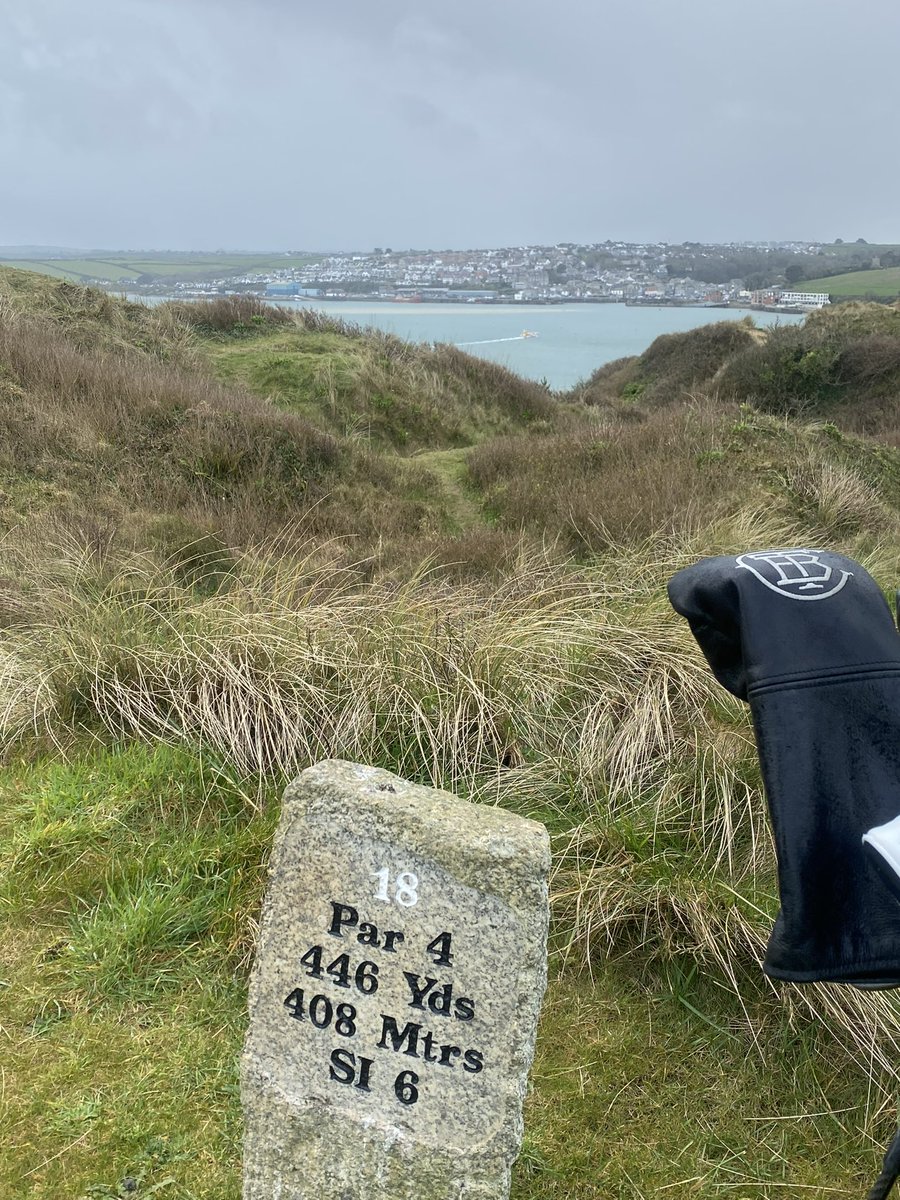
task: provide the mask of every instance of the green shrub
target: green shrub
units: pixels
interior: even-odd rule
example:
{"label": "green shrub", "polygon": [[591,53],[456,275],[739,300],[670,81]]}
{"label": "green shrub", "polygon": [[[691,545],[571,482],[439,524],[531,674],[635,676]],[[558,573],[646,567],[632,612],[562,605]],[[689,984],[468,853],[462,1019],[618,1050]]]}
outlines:
{"label": "green shrub", "polygon": [[774,328],[765,341],[742,351],[725,366],[719,380],[720,389],[732,398],[751,402],[764,411],[783,416],[810,415],[828,411],[843,393],[839,372],[839,346],[813,343],[802,326]]}
{"label": "green shrub", "polygon": [[660,335],[641,356],[617,360],[600,368],[584,383],[576,386],[568,396],[590,406],[602,406],[619,415],[623,415],[618,402],[624,400],[631,407],[639,400],[649,408],[681,399],[685,393],[708,381],[737,353],[753,345],[759,335],[752,323],[721,321],[681,333]]}

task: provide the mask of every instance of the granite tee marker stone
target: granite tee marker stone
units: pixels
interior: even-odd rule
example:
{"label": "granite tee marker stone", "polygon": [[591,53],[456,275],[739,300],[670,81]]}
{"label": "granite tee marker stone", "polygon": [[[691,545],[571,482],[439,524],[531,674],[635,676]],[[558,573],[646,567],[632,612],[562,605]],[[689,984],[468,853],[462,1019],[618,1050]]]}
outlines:
{"label": "granite tee marker stone", "polygon": [[503,1200],[522,1137],[522,1106],[546,977],[549,841],[545,827],[497,808],[472,804],[440,791],[413,785],[385,771],[343,762],[324,762],[305,771],[287,790],[273,854],[250,995],[250,1024],[241,1064],[244,1118],[244,1200]]}

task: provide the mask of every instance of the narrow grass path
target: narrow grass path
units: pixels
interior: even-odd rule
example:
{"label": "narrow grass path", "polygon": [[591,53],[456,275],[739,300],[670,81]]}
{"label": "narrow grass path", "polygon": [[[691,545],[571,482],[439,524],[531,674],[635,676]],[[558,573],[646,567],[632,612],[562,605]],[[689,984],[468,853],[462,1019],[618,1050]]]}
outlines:
{"label": "narrow grass path", "polygon": [[440,504],[458,533],[485,524],[484,510],[469,479],[467,460],[471,447],[426,451],[414,456],[412,462],[428,471],[440,484]]}

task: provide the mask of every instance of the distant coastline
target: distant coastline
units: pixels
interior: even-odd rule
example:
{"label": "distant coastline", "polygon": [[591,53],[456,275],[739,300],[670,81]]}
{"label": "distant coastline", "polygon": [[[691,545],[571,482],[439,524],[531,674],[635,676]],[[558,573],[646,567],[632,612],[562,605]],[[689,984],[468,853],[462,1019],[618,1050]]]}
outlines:
{"label": "distant coastline", "polygon": [[[804,316],[810,311],[807,307],[760,305],[746,302],[728,301],[706,302],[696,300],[671,298],[572,297],[521,299],[502,297],[462,301],[455,297],[442,297],[430,296],[425,300],[405,297],[363,294],[312,296],[302,294],[272,297],[262,293],[252,292],[271,304],[315,304],[325,302],[333,304],[385,306],[401,304],[415,306],[420,304],[456,306],[550,308],[574,305],[622,306],[628,308],[655,309],[677,309],[749,311]],[[131,291],[125,292],[113,286],[107,286],[103,289],[114,295],[124,295],[128,300],[162,302],[176,300],[185,301],[211,299],[224,293],[218,291],[192,290],[184,289],[177,294],[169,293]]]}

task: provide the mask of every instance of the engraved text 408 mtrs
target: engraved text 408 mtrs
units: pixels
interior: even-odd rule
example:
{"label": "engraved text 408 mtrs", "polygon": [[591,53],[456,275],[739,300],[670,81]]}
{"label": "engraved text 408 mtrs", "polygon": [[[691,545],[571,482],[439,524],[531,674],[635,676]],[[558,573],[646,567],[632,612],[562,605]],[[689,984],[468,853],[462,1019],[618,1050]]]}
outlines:
{"label": "engraved text 408 mtrs", "polygon": [[[323,934],[345,943],[355,944],[363,949],[346,949],[326,943],[310,946],[298,961],[306,976],[322,985],[351,993],[344,1002],[312,985],[294,987],[283,1001],[291,1017],[347,1040],[330,1051],[329,1080],[370,1093],[379,1074],[376,1060],[353,1052],[352,1043],[357,1034],[358,1009],[351,999],[355,992],[367,997],[378,993],[381,968],[390,969],[393,964],[382,956],[397,953],[397,946],[407,941],[404,931],[380,928],[376,923],[361,919],[357,907],[332,898],[330,921]],[[472,997],[455,994],[453,980],[440,977],[453,963],[453,934],[443,930],[428,941],[425,950],[440,975],[419,974],[402,970],[408,997],[404,1014],[380,1013],[381,1028],[377,1048],[476,1075],[484,1069],[484,1055],[480,1049],[456,1043],[465,1039],[455,1034],[456,1022],[469,1022],[475,1017],[476,1003]],[[408,1068],[392,1076],[393,1094],[402,1105],[415,1105],[419,1099],[420,1075]],[[412,872],[403,872],[397,876],[396,902],[407,908],[418,900],[418,879]],[[375,898],[388,900],[388,868],[376,873],[381,883]],[[430,1018],[445,1018],[455,1023],[446,1030],[424,1024]],[[379,951],[379,961],[363,956],[373,950]],[[340,952],[327,962],[336,949]]]}

